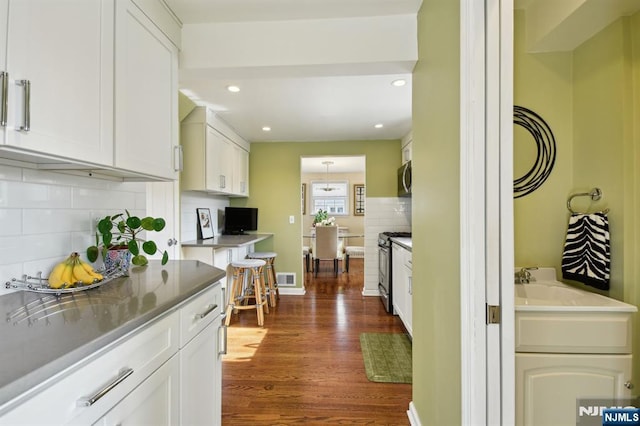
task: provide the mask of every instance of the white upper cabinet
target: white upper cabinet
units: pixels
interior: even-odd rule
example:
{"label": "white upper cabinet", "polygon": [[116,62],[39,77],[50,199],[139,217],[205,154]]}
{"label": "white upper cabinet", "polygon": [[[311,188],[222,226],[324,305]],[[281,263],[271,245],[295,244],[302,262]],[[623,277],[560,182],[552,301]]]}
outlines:
{"label": "white upper cabinet", "polygon": [[[113,0],[11,0],[9,4],[6,58],[0,60],[9,76],[7,89],[8,102],[5,147],[18,148],[18,152],[34,152],[99,164],[111,165],[113,161]],[[6,13],[6,0],[1,3],[0,20]]]}
{"label": "white upper cabinet", "polygon": [[181,143],[184,150],[184,169],[181,176],[181,189],[186,190],[203,191],[232,196],[248,196],[249,192],[248,176],[249,168],[249,144],[239,136],[210,110],[203,107],[197,107],[181,122]]}
{"label": "white upper cabinet", "polygon": [[160,29],[130,0],[119,0],[116,5],[115,108],[115,167],[168,179],[177,179],[178,166],[178,117],[177,104],[178,88],[178,49]]}
{"label": "white upper cabinet", "polygon": [[162,1],[154,0],[0,0],[0,125],[0,158],[25,162],[39,168],[88,172],[97,177],[104,176],[138,180],[176,180],[181,158],[178,143],[179,129],[177,103],[178,48],[180,44],[180,25]]}
{"label": "white upper cabinet", "polygon": [[408,162],[412,160],[412,136],[413,138],[412,131],[403,138],[401,142],[401,146],[402,164],[406,164]]}
{"label": "white upper cabinet", "polygon": [[204,189],[212,191],[223,192],[232,192],[232,170],[230,162],[228,160],[233,152],[232,143],[222,134],[210,126],[206,126],[206,133],[205,152],[204,157],[206,165],[206,169],[204,173],[205,179],[205,185]]}
{"label": "white upper cabinet", "polygon": [[234,145],[233,182],[233,193],[242,196],[248,196],[249,160],[249,153],[241,147]]}

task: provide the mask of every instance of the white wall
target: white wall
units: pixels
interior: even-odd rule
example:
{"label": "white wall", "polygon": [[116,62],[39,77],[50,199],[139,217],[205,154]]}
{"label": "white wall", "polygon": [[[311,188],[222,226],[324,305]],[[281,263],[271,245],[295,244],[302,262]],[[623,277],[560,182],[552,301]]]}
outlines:
{"label": "white wall", "polygon": [[74,251],[78,252],[86,259],[85,252],[87,247],[95,243],[95,225],[101,217],[128,209],[131,214],[144,215],[146,206],[145,183],[124,183],[9,166],[0,165],[0,294],[5,293],[4,283],[12,278],[19,278],[23,274],[34,275],[41,270],[45,277],[53,266]]}

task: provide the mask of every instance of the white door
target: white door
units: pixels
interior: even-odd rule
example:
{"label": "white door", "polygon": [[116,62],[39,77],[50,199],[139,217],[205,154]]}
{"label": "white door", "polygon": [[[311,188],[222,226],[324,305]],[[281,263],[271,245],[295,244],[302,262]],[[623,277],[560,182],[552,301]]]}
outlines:
{"label": "white door", "polygon": [[178,147],[178,126],[177,95],[178,49],[171,42],[135,4],[129,0],[118,0],[116,8],[115,109],[115,165],[122,168],[168,179],[177,179],[175,158]]}
{"label": "white door", "polygon": [[225,136],[210,126],[207,126],[206,143],[206,188],[209,190],[227,193],[232,192],[232,179],[230,171],[233,160],[233,153],[231,144]]}
{"label": "white door", "polygon": [[6,110],[5,103],[7,95],[6,90],[8,76],[6,72],[6,45],[8,26],[8,0],[0,0],[0,144],[4,143],[4,134],[6,126]]}
{"label": "white door", "polygon": [[[514,374],[515,363],[513,326],[514,316],[513,281],[513,183],[512,160],[513,104],[513,56],[512,52],[513,28],[513,0],[462,0],[461,5],[461,254],[461,316],[462,396],[462,424],[512,425],[515,419],[514,396],[515,381]],[[497,306],[501,316],[489,325],[487,310],[490,305]]]}
{"label": "white door", "polygon": [[100,164],[113,165],[113,139],[113,0],[72,0],[60,1],[38,0],[11,0],[9,9],[6,64],[10,79],[8,89],[9,102],[6,144],[42,153],[47,153]]}
{"label": "white door", "polygon": [[623,384],[631,377],[632,367],[632,355],[582,354],[555,354],[517,353],[516,394],[517,411],[516,426],[575,425],[580,419],[576,417],[576,403],[581,399],[616,399],[631,398],[631,393]]}
{"label": "white door", "polygon": [[221,421],[221,401],[218,389],[222,387],[221,374],[221,361],[218,348],[218,326],[220,322],[219,318],[211,323],[187,344],[180,352],[181,408],[181,425],[218,425]]}
{"label": "white door", "polygon": [[[152,233],[150,236],[156,243],[161,251],[167,250],[170,259],[181,259],[180,240],[179,242],[180,230],[180,226],[179,181],[167,182],[147,183],[146,200],[146,215],[154,217],[160,217],[165,219],[166,223],[164,230]],[[160,259],[161,255],[155,255],[148,258]]]}
{"label": "white door", "polygon": [[179,394],[179,377],[180,371],[179,356],[176,354],[159,368],[140,385],[128,395],[100,420],[94,424],[108,426],[114,425],[127,426],[150,425],[159,426],[167,426],[179,424],[180,405]]}

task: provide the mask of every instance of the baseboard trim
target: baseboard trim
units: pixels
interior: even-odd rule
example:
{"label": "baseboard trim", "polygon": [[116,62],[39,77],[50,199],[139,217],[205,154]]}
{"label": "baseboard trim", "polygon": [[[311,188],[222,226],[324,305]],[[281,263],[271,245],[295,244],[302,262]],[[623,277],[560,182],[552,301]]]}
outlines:
{"label": "baseboard trim", "polygon": [[421,423],[413,401],[411,401],[409,405],[409,410],[407,411],[407,415],[409,419],[411,426],[421,426]]}
{"label": "baseboard trim", "polygon": [[378,290],[376,289],[374,290],[363,288],[362,295],[365,296],[373,296],[378,297],[380,294]]}
{"label": "baseboard trim", "polygon": [[278,287],[279,294],[284,295],[291,295],[302,296],[306,294],[306,292],[305,288],[294,288]]}

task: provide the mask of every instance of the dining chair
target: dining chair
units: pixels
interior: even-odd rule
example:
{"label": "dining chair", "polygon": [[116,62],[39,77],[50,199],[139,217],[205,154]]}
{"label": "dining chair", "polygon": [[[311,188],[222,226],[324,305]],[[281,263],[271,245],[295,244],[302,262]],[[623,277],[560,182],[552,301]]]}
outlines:
{"label": "dining chair", "polygon": [[338,262],[341,257],[338,247],[338,226],[316,226],[315,248],[315,252],[313,253],[314,261],[315,276],[317,276],[320,260],[332,260],[334,264],[334,275],[337,276],[338,270]]}

